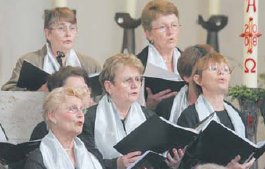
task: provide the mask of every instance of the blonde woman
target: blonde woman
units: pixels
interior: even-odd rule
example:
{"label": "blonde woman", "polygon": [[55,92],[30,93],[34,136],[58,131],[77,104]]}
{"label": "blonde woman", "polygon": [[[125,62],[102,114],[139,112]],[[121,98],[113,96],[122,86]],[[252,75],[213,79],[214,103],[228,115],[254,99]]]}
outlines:
{"label": "blonde woman", "polygon": [[72,89],[74,88],[64,88],[60,87],[60,88],[55,89],[49,94],[45,100],[43,107],[44,111],[43,116],[49,128],[49,133],[41,140],[40,148],[32,152],[29,156],[27,160],[25,165],[25,169],[53,169],[58,168],[77,169],[83,169],[87,168],[94,169],[101,169],[102,167],[96,157],[89,152],[87,150],[85,146],[81,140],[77,137],[82,131],[84,120],[84,112],[83,114],[84,106],[84,98],[87,94],[87,90],[80,88]]}

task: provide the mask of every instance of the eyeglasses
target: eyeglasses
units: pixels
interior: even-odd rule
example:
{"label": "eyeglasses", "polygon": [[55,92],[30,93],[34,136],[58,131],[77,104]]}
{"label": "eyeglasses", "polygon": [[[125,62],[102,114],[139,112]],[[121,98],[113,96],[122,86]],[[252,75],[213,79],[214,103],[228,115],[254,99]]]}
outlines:
{"label": "eyeglasses", "polygon": [[171,25],[163,25],[156,27],[152,27],[153,30],[160,30],[158,31],[162,33],[165,32],[170,29],[175,31],[178,30],[180,30],[178,29],[182,26],[181,25],[176,23],[172,23]]}
{"label": "eyeglasses", "polygon": [[128,77],[123,79],[125,80],[122,80],[122,84],[126,87],[133,85],[131,84],[136,84],[137,86],[141,85],[142,82],[144,78],[143,76],[136,76],[134,77]]}
{"label": "eyeglasses", "polygon": [[230,75],[232,71],[231,70],[228,65],[221,66],[216,63],[217,64],[213,64],[209,65],[208,70],[211,72],[218,73],[223,72],[221,73],[228,75],[229,73]]}
{"label": "eyeglasses", "polygon": [[85,113],[86,109],[85,110],[82,106],[80,109],[77,105],[72,105],[66,108],[68,112],[73,113],[71,114],[76,114],[80,112]]}
{"label": "eyeglasses", "polygon": [[76,33],[77,31],[77,26],[76,25],[72,25],[68,26],[62,24],[60,25],[60,24],[53,27],[49,28],[55,30],[56,30],[61,33],[66,33],[67,31],[67,30],[72,33]]}

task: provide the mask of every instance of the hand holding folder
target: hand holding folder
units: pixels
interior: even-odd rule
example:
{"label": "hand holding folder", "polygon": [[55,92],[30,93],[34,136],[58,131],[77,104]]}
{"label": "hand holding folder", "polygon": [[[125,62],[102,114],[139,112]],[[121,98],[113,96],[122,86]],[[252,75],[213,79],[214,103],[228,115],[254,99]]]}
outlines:
{"label": "hand holding folder", "polygon": [[248,162],[253,157],[257,159],[264,153],[265,149],[265,142],[261,143],[262,144],[257,145],[253,143],[246,138],[243,138],[238,135],[232,130],[226,127],[222,124],[213,120],[207,125],[207,127],[200,134],[197,138],[186,150],[184,158],[187,156],[186,158],[192,159],[199,162],[208,163],[214,163],[222,165],[226,165],[239,154],[241,158],[239,162],[241,164]]}
{"label": "hand holding folder", "polygon": [[214,113],[211,113],[196,130],[182,127],[172,124],[168,121],[162,118],[155,116],[147,120],[118,143],[114,146],[120,153],[125,154],[129,152],[136,151],[144,152],[150,150],[159,153],[175,148],[183,148],[187,146],[184,157],[183,159],[187,159],[191,160],[195,163],[214,163],[222,165],[228,164],[235,156],[240,155],[241,157],[240,163],[246,162],[253,157],[257,159],[265,152],[265,141],[258,145],[251,142],[247,138],[242,138],[230,129],[212,119]]}
{"label": "hand holding folder", "polygon": [[147,120],[118,143],[113,147],[123,154],[126,154],[130,152],[137,151],[146,152],[144,151],[150,150],[159,153],[163,153],[163,152],[173,148],[183,148],[190,143],[198,136],[199,132],[193,129],[181,127],[182,126],[175,125],[168,121],[163,118],[156,116],[154,116]]}
{"label": "hand holding folder", "polygon": [[26,90],[34,91],[38,90],[41,86],[47,82],[47,77],[48,79],[49,74],[35,66],[28,62],[24,60],[23,64],[22,65],[18,81],[17,83],[17,87],[24,88],[28,89]]}

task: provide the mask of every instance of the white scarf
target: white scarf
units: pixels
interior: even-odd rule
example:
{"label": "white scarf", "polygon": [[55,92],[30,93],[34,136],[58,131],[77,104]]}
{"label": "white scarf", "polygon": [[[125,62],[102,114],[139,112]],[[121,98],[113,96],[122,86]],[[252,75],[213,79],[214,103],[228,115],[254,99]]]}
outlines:
{"label": "white scarf", "polygon": [[[168,70],[167,66],[163,58],[156,48],[151,44],[149,44],[148,50],[148,54],[146,68],[150,63],[152,64],[163,69],[168,71]],[[175,48],[173,52],[173,69],[175,70],[173,70],[175,74],[179,75],[177,70],[177,66],[178,58],[180,57],[181,53]]]}
{"label": "white scarf", "polygon": [[[245,127],[238,113],[233,107],[228,104],[224,102],[224,107],[228,114],[234,127],[236,133],[240,136],[244,138],[245,136]],[[214,112],[214,110],[212,106],[210,104],[203,96],[204,95],[200,95],[197,100],[195,104],[195,108],[197,112],[199,117],[199,121],[201,121]],[[221,121],[219,119],[215,112],[213,119],[219,122]]]}
{"label": "white scarf", "polygon": [[99,101],[98,106],[96,112],[95,127],[94,131],[95,135],[95,143],[97,147],[102,154],[104,159],[110,159],[115,158],[121,155],[121,154],[116,151],[117,150],[112,147],[116,144],[128,134],[136,128],[146,120],[146,118],[139,103],[136,102],[132,104],[125,120],[125,128],[126,132],[125,133],[124,128],[116,108],[114,104],[111,100],[109,96],[106,95]]}
{"label": "white scarf", "polygon": [[177,94],[174,99],[173,104],[171,109],[169,121],[170,121],[175,124],[177,124],[178,119],[183,111],[183,110],[187,108],[189,104],[188,102],[188,98],[187,94],[188,90],[188,85],[186,85],[181,88],[181,89]]}
{"label": "white scarf", "polygon": [[[155,47],[151,44],[149,44],[148,49],[148,54],[147,61],[144,74],[145,77],[153,77],[158,78],[175,81],[183,81],[180,76],[177,70],[177,66],[178,58],[180,57],[181,53],[175,48],[173,52],[173,72],[168,71],[168,70],[167,66],[162,57]],[[144,92],[145,90],[144,81],[143,81],[140,94],[138,101],[141,105],[145,106],[145,101]]]}
{"label": "white scarf", "polygon": [[74,140],[74,149],[76,162],[76,166],[74,166],[69,156],[65,150],[50,130],[49,132],[42,140],[40,145],[40,149],[43,159],[44,164],[47,169],[88,169],[86,168],[93,169],[102,169],[102,167],[98,160],[97,160],[95,156],[88,152],[82,141],[78,138],[76,137]]}
{"label": "white scarf", "polygon": [[[47,52],[47,53],[45,57],[44,58],[43,70],[48,73],[51,74],[60,69],[60,65],[59,64],[56,60],[52,53],[48,43],[46,44]],[[76,52],[72,49],[71,48],[69,56],[66,59],[66,66],[81,67],[81,64],[77,56]]]}

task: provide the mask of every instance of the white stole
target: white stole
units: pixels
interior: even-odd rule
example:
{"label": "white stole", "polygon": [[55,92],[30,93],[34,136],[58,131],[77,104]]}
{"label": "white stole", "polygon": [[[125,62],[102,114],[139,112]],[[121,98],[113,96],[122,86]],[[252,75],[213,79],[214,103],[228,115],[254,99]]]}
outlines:
{"label": "white stole", "polygon": [[40,149],[43,159],[44,164],[47,169],[76,169],[74,168],[83,169],[102,169],[101,165],[94,155],[93,155],[89,152],[87,150],[83,143],[80,139],[76,137],[74,140],[74,149],[76,164],[76,166],[74,166],[69,156],[66,151],[50,130],[49,132],[42,140],[40,145]]}
{"label": "white stole", "polygon": [[[145,77],[151,77],[160,78],[168,80],[177,81],[183,81],[180,76],[177,70],[177,63],[181,53],[175,48],[173,52],[173,72],[169,72],[166,64],[163,59],[163,58],[157,50],[152,44],[149,44],[148,48],[148,52],[147,61],[144,74]],[[141,105],[145,106],[145,98],[144,94],[145,90],[144,80],[141,87],[140,95],[138,101]]]}
{"label": "white stole", "polygon": [[171,109],[169,121],[170,121],[175,124],[177,124],[178,119],[183,111],[183,110],[187,108],[189,104],[188,102],[188,98],[187,94],[188,90],[188,85],[186,85],[181,88],[181,89],[177,94],[174,99],[173,104]]}
{"label": "white stole", "polygon": [[125,128],[126,132],[125,133],[124,128],[116,108],[114,104],[111,100],[109,96],[106,95],[102,97],[103,98],[99,101],[98,106],[96,112],[95,127],[94,132],[95,138],[95,142],[96,146],[102,154],[104,159],[110,159],[115,158],[121,155],[120,153],[116,151],[117,150],[112,147],[116,144],[128,134],[136,128],[146,120],[146,118],[139,103],[136,102],[132,104],[125,120]]}
{"label": "white stole", "polygon": [[[53,55],[50,48],[48,43],[46,44],[47,52],[47,53],[45,57],[44,58],[43,70],[48,73],[51,74],[59,70],[60,68],[60,66],[56,59]],[[76,52],[72,49],[71,48],[69,56],[66,59],[66,66],[81,67],[81,64],[77,56]]]}
{"label": "white stole", "polygon": [[[245,136],[245,127],[238,113],[233,107],[228,104],[224,102],[224,107],[228,114],[234,127],[236,133],[240,136],[244,138]],[[210,104],[203,96],[204,95],[200,95],[197,100],[195,104],[195,108],[197,112],[199,117],[199,121],[201,121],[214,112],[214,110],[212,106]],[[213,119],[219,122],[221,121],[219,119],[215,112]]]}
{"label": "white stole", "polygon": [[[149,44],[148,49],[148,54],[146,67],[148,67],[148,64],[152,64],[163,69],[168,71],[167,65],[166,64],[163,58],[157,49],[151,44]],[[174,48],[173,55],[173,70],[175,74],[179,75],[177,70],[177,66],[178,58],[179,58],[181,54],[177,49],[178,48]]]}

